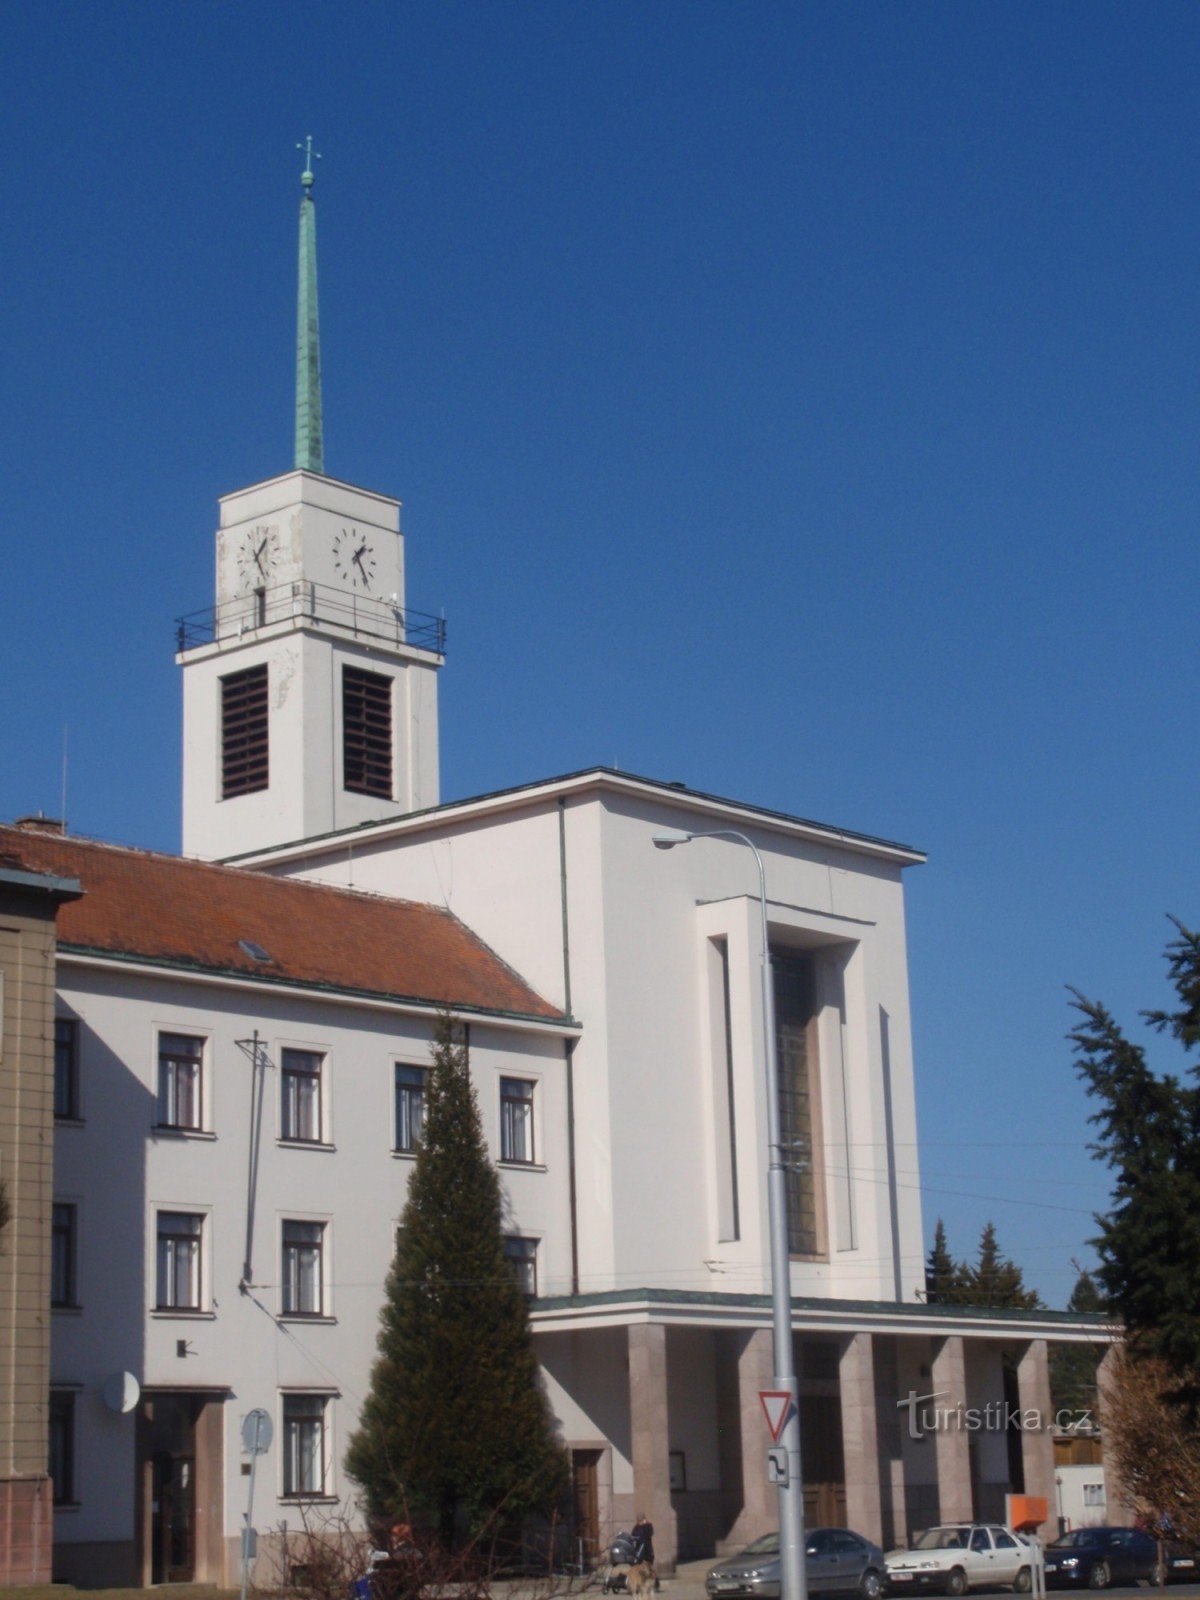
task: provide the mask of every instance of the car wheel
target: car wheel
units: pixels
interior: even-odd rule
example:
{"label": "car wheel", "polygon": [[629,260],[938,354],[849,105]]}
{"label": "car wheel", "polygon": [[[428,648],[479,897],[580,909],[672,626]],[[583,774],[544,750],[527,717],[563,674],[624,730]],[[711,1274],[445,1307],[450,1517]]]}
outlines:
{"label": "car wheel", "polygon": [[1088,1586],[1093,1589],[1103,1589],[1108,1587],[1111,1581],[1111,1574],[1107,1561],[1099,1560],[1091,1567],[1088,1577]]}
{"label": "car wheel", "polygon": [[880,1600],[884,1590],[884,1584],[882,1576],[877,1570],[868,1568],[863,1573],[859,1586],[859,1593],[863,1600]]}
{"label": "car wheel", "polygon": [[946,1584],[946,1593],[951,1596],[962,1597],[967,1591],[968,1585],[966,1573],[962,1568],[955,1567],[949,1574]]}
{"label": "car wheel", "polygon": [[1013,1592],[1019,1594],[1028,1594],[1032,1586],[1032,1579],[1031,1570],[1027,1567],[1023,1567],[1019,1570],[1013,1585]]}

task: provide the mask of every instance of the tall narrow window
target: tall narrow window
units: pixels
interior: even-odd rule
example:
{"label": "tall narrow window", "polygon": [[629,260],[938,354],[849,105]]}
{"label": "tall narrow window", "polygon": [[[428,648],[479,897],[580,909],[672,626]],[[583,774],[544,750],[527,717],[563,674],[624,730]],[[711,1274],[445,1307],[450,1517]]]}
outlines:
{"label": "tall narrow window", "polygon": [[266,789],[269,782],[268,704],[268,668],[265,663],[221,678],[222,770],[222,798],[231,798],[246,793]]}
{"label": "tall narrow window", "polygon": [[324,1223],[293,1220],[285,1220],[283,1224],[282,1243],[282,1310],[285,1315],[316,1316],[322,1314],[323,1248],[325,1227]]}
{"label": "tall narrow window", "polygon": [[282,1103],[281,1108],[281,1137],[287,1140],[312,1143],[323,1143],[323,1130],[321,1096],[322,1055],[316,1052],[284,1048],[281,1058]]}
{"label": "tall narrow window", "polygon": [[283,1492],[286,1497],[317,1496],[325,1493],[326,1457],[326,1423],[327,1397],[313,1394],[286,1394],[283,1400]]}
{"label": "tall narrow window", "polygon": [[76,1262],[77,1214],[75,1204],[54,1202],[52,1208],[51,1269],[51,1306],[59,1308],[77,1305],[76,1292]]}
{"label": "tall narrow window", "polygon": [[203,1215],[162,1211],[157,1215],[157,1308],[167,1310],[199,1310],[201,1306],[201,1249],[203,1229]]}
{"label": "tall narrow window", "polygon": [[343,669],[343,782],[348,791],[389,798],[393,792],[392,719],[393,684],[389,677],[345,665]]}
{"label": "tall narrow window", "polygon": [[504,1240],[504,1256],[515,1270],[521,1292],[530,1297],[537,1295],[537,1240],[516,1236],[506,1236]]}
{"label": "tall narrow window", "polygon": [[501,1159],[510,1162],[532,1163],[535,1159],[534,1136],[534,1083],[526,1080],[501,1078]]}
{"label": "tall narrow window", "polygon": [[159,1034],[158,1055],[158,1121],[160,1126],[177,1129],[198,1130],[202,1128],[202,1074],[204,1041],[200,1038],[171,1033]]}
{"label": "tall narrow window", "polygon": [[425,1068],[397,1062],[395,1069],[395,1151],[414,1154],[420,1142],[423,1125],[426,1075]]}
{"label": "tall narrow window", "polygon": [[73,1504],[75,1500],[74,1427],[75,1393],[71,1391],[51,1390],[49,1397],[48,1461],[48,1471],[53,1483],[53,1501],[55,1505]]}
{"label": "tall narrow window", "polygon": [[779,1084],[780,1133],[784,1153],[789,1251],[794,1254],[815,1255],[820,1247],[817,1206],[816,1151],[813,1083],[815,1072],[815,978],[812,960],[801,953],[772,949],[771,958],[774,978]]}
{"label": "tall narrow window", "polygon": [[54,1047],[54,1117],[61,1119],[77,1119],[79,1115],[78,1072],[78,1024],[73,1018],[56,1017]]}

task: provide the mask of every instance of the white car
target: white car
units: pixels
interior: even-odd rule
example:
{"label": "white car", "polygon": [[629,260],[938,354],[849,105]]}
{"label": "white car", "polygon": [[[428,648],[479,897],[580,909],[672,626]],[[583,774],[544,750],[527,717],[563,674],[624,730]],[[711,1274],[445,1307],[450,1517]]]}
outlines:
{"label": "white car", "polygon": [[936,1526],[921,1533],[909,1549],[892,1550],[885,1556],[889,1591],[895,1595],[906,1590],[936,1591],[959,1597],[972,1588],[1010,1584],[1016,1593],[1027,1594],[1031,1587],[1030,1549],[1000,1525],[965,1523]]}

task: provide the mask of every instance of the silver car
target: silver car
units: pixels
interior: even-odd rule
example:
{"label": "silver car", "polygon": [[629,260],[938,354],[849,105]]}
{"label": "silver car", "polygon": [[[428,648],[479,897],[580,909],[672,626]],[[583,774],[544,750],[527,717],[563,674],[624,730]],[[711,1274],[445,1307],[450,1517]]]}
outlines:
{"label": "silver car", "polygon": [[[809,1531],[806,1541],[807,1586],[811,1593],[854,1593],[866,1600],[879,1600],[885,1584],[885,1560],[882,1550],[852,1530],[829,1528]],[[729,1597],[747,1597],[751,1600],[775,1600],[781,1593],[779,1534],[771,1533],[758,1538],[738,1554],[715,1564],[706,1575],[706,1591],[711,1600],[725,1600]]]}

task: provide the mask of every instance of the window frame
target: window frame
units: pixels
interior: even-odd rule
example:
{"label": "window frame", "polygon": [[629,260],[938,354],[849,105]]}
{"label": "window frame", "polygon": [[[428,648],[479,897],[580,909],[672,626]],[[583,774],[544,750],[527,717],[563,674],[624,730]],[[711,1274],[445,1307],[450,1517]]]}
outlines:
{"label": "window frame", "polygon": [[[280,1238],[280,1317],[310,1320],[326,1317],[326,1243],[328,1235],[327,1219],[288,1216],[281,1219]],[[303,1275],[303,1254],[312,1254],[315,1285],[314,1304],[306,1306],[299,1303],[306,1296]],[[288,1230],[315,1230],[315,1237],[288,1239]]]}
{"label": "window frame", "polygon": [[[156,1087],[156,1128],[179,1133],[197,1133],[206,1131],[207,1121],[205,1105],[208,1074],[209,1037],[202,1033],[183,1033],[171,1028],[160,1027],[156,1031],[157,1082]],[[187,1098],[191,1101],[193,1120],[180,1120],[179,1068],[194,1067],[194,1081],[187,1090]],[[193,1055],[178,1049],[166,1049],[167,1040],[198,1046],[197,1053]],[[170,1078],[170,1092],[165,1089],[164,1070]],[[168,1115],[173,1101],[175,1114]]]}
{"label": "window frame", "polygon": [[[328,1145],[325,1094],[327,1052],[306,1046],[282,1046],[280,1052],[280,1089],[279,1112],[280,1140],[285,1143],[313,1147]],[[315,1090],[311,1103],[315,1110],[315,1134],[304,1134],[295,1130],[303,1122],[300,1100],[289,1095],[289,1086],[315,1082]],[[301,1057],[316,1063],[315,1067],[300,1065]]]}
{"label": "window frame", "polygon": [[79,1072],[79,1022],[77,1018],[56,1014],[54,1021],[54,1117],[56,1121],[80,1121]]}
{"label": "window frame", "polygon": [[219,799],[223,801],[270,789],[270,677],[269,664],[264,661],[219,677]]}
{"label": "window frame", "polygon": [[[396,769],[396,680],[394,676],[343,662],[341,687],[342,787],[345,792],[377,799],[395,799]],[[380,720],[386,700],[386,742],[380,735]]]}
{"label": "window frame", "polygon": [[78,1289],[78,1205],[76,1201],[54,1199],[52,1203],[50,1299],[51,1310],[75,1310],[79,1308]]}
{"label": "window frame", "polygon": [[[333,1397],[326,1391],[285,1391],[281,1396],[280,1419],[280,1462],[281,1484],[280,1498],[289,1502],[330,1498],[329,1481],[332,1461],[330,1403]],[[300,1452],[303,1423],[317,1423],[317,1440],[319,1455],[315,1485],[306,1485],[297,1480],[305,1476],[304,1468],[306,1464]],[[306,1405],[310,1408],[307,1412],[300,1409]]]}
{"label": "window frame", "polygon": [[[400,1155],[415,1155],[419,1147],[423,1130],[425,1104],[429,1080],[429,1067],[408,1061],[396,1060],[393,1064],[393,1152]],[[414,1075],[406,1084],[401,1084],[401,1073]],[[402,1124],[408,1135],[408,1142],[402,1142]]]}
{"label": "window frame", "polygon": [[516,1234],[504,1236],[504,1258],[514,1269],[521,1292],[529,1298],[536,1298],[538,1294],[538,1264],[540,1240],[536,1237]]}
{"label": "window frame", "polygon": [[[208,1212],[195,1209],[186,1210],[176,1206],[165,1205],[156,1208],[154,1215],[154,1255],[155,1279],[154,1310],[160,1313],[190,1315],[204,1312],[206,1305],[206,1279]],[[194,1301],[179,1299],[178,1281],[180,1266],[179,1245],[189,1241],[194,1242],[184,1272],[189,1292],[194,1292]],[[168,1229],[163,1225],[166,1218],[185,1218],[198,1224],[195,1229]],[[164,1289],[170,1291],[173,1286],[174,1298],[165,1298]],[[169,1254],[164,1258],[163,1243],[169,1245]]]}
{"label": "window frame", "polygon": [[[500,1077],[500,1161],[508,1165],[533,1166],[537,1164],[536,1116],[536,1096],[537,1080],[505,1075]],[[523,1153],[514,1153],[519,1143],[523,1148]]]}
{"label": "window frame", "polygon": [[[47,1471],[53,1481],[52,1502],[55,1507],[77,1506],[76,1491],[77,1464],[76,1459],[76,1389],[52,1386],[48,1392]],[[61,1455],[63,1469],[61,1473],[55,1473],[56,1453]],[[57,1453],[55,1447],[56,1435],[61,1447]]]}

